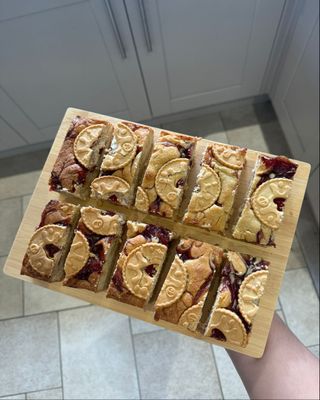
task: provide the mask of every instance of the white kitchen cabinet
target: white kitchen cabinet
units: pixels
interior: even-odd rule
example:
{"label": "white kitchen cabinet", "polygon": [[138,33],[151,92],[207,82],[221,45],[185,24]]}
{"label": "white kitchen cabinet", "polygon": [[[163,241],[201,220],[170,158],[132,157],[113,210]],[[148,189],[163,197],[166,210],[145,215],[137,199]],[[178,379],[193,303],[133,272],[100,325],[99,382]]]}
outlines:
{"label": "white kitchen cabinet", "polygon": [[288,49],[282,60],[278,78],[270,95],[275,109],[294,157],[311,163],[313,171],[319,163],[319,4],[318,0],[305,0],[297,2],[293,12],[295,16],[290,36],[287,40],[286,46]]}
{"label": "white kitchen cabinet", "polygon": [[[145,16],[138,0],[126,0],[126,5],[153,113],[156,116],[191,109],[260,94],[262,82],[280,18],[284,2],[280,0],[243,0],[239,1],[229,0],[146,0],[140,3],[144,4]],[[148,30],[143,29],[145,20]],[[149,38],[149,49],[147,44]]]}
{"label": "white kitchen cabinet", "polygon": [[[1,4],[0,35],[0,85],[4,94],[6,107],[10,101],[12,106],[1,116],[11,119],[10,124],[30,143],[35,143],[50,139],[54,134],[54,128],[61,119],[67,107],[71,106],[135,120],[151,118],[150,111],[123,3],[118,1],[110,1],[114,18],[119,34],[119,40],[116,39],[106,4],[103,0],[82,1],[30,0],[26,2],[15,0],[3,0]],[[24,130],[21,124],[22,116],[29,122],[28,129]],[[121,54],[119,45],[123,46],[126,58]],[[16,110],[20,113],[20,117],[15,117]],[[1,107],[0,114],[5,111]]]}

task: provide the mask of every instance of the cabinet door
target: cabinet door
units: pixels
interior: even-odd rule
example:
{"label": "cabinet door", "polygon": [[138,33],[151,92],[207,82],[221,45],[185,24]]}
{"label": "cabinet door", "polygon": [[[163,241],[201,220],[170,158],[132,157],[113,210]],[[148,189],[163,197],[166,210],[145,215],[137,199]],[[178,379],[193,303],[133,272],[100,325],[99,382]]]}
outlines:
{"label": "cabinet door", "polygon": [[243,0],[239,1],[229,0],[144,0],[144,7],[153,51],[148,51],[145,39],[142,14],[137,0],[127,0],[126,4],[152,108],[154,115],[166,114],[259,94],[262,80],[280,17],[284,2],[277,0]]}
{"label": "cabinet door", "polygon": [[[3,0],[1,4],[0,31],[0,85],[8,97],[30,122],[34,126],[34,130],[23,131],[19,129],[20,134],[24,136],[28,143],[34,143],[50,139],[55,134],[55,127],[61,119],[66,109],[70,106],[137,120],[150,117],[150,112],[123,2],[111,1],[114,18],[117,24],[126,54],[126,58],[122,58],[105,2],[101,0],[84,1],[68,0],[29,0],[25,2],[14,0]],[[14,109],[9,111],[12,126],[20,124],[14,120]]]}
{"label": "cabinet door", "polygon": [[286,44],[288,49],[282,61],[282,67],[276,83],[275,88],[271,94],[272,101],[277,114],[294,157],[311,163],[313,169],[318,165],[319,161],[319,4],[318,0],[307,0],[296,2],[297,6],[295,9],[296,18],[291,18],[296,20],[292,29],[292,33]]}

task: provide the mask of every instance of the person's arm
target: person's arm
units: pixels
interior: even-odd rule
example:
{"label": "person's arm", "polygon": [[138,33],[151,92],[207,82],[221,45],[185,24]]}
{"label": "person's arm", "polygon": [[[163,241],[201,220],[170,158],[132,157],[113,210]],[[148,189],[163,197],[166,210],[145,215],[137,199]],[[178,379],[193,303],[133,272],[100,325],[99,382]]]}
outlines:
{"label": "person's arm", "polygon": [[242,380],[251,399],[319,399],[319,361],[296,337],[275,313],[266,347],[263,357],[259,359],[255,359],[229,350],[228,353]]}

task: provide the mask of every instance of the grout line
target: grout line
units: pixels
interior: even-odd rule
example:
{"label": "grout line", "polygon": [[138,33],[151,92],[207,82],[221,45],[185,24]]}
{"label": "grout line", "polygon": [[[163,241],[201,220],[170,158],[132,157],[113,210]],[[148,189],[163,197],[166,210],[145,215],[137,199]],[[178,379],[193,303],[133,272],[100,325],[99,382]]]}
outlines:
{"label": "grout line", "polygon": [[211,352],[213,360],[214,366],[216,370],[218,381],[221,393],[221,399],[224,399],[224,394],[220,377],[219,371],[215,357],[213,349],[213,345],[210,344]]}
{"label": "grout line", "polygon": [[319,346],[319,343],[315,344],[314,344],[306,346],[309,350],[311,348],[309,347],[314,347]]}
{"label": "grout line", "polygon": [[51,314],[58,312],[61,312],[75,310],[84,308],[88,308],[92,306],[93,304],[89,303],[91,304],[80,306],[78,306],[70,308],[66,308],[57,310],[45,311],[38,313],[29,314],[21,316],[12,317],[8,318],[0,319],[0,323],[6,321],[10,321],[16,319],[20,319],[24,318],[33,317],[44,315]]}
{"label": "grout line", "polygon": [[61,344],[61,340],[60,321],[60,315],[58,311],[57,314],[57,319],[58,337],[59,356],[60,366],[60,371],[61,383],[62,397],[64,400],[64,391],[63,374],[62,355]]}
{"label": "grout line", "polygon": [[131,339],[132,346],[134,359],[135,366],[136,372],[137,381],[139,394],[139,399],[141,399],[141,389],[140,384],[139,373],[137,363],[136,353],[134,341],[134,337],[132,329],[131,319],[129,316],[129,327]]}
{"label": "grout line", "polygon": [[[0,201],[5,200],[9,200],[13,199],[20,198],[27,196],[30,196],[34,193],[32,192],[33,193],[23,194],[17,195],[8,197],[0,198]],[[0,177],[0,183],[1,181],[2,177],[1,179]]]}
{"label": "grout line", "polygon": [[53,390],[59,389],[62,387],[60,386],[58,387],[53,387],[42,389],[37,390],[33,390],[26,392],[22,392],[9,394],[2,396],[0,396],[0,400],[4,398],[6,398],[10,396],[24,395],[26,399],[27,394],[32,393],[48,391]]}
{"label": "grout line", "polygon": [[[170,330],[163,328],[159,326],[160,329],[155,328],[155,330],[150,331],[140,332],[133,334],[132,333],[133,337],[134,337],[147,334],[152,334],[154,333],[163,331],[163,329],[168,330],[166,331],[170,331]],[[144,321],[138,319],[139,321],[146,322]],[[180,333],[179,331],[178,333]]]}

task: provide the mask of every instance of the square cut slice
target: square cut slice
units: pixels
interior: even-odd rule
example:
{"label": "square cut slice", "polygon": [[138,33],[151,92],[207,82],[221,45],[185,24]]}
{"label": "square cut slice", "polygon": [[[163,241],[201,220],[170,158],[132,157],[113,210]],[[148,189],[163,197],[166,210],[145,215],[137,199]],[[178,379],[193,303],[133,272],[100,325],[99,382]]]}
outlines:
{"label": "square cut slice", "polygon": [[162,287],[155,304],[155,320],[159,319],[180,325],[192,331],[196,331],[201,318],[204,305],[212,282],[219,270],[223,259],[223,250],[219,247],[191,239],[181,239],[176,249],[176,254]]}
{"label": "square cut slice", "polygon": [[245,347],[248,341],[254,319],[259,309],[259,303],[264,291],[268,276],[269,262],[259,258],[228,250],[221,274],[221,279],[214,304],[208,320],[204,335],[211,337],[229,344]]}
{"label": "square cut slice", "polygon": [[27,275],[34,278],[49,282],[60,281],[63,279],[64,275],[63,265],[72,240],[74,227],[79,217],[79,206],[54,200],[50,200],[45,207],[42,213],[39,225],[33,234],[29,242],[26,253],[24,257],[21,272],[22,275]]}
{"label": "square cut slice", "polygon": [[111,147],[106,150],[101,166],[99,177],[93,180],[91,187],[91,197],[110,201],[114,203],[126,206],[132,205],[137,185],[141,178],[145,164],[151,150],[153,139],[153,130],[148,127],[127,122],[123,122],[115,125]]}
{"label": "square cut slice", "polygon": [[246,154],[247,149],[218,143],[207,145],[201,164],[195,187],[192,194],[188,207],[183,219],[185,223],[196,225],[212,231],[217,231],[224,232],[227,226],[228,221],[232,213],[234,200],[239,183],[240,177],[244,167]]}
{"label": "square cut slice", "polygon": [[169,244],[173,238],[173,234],[167,229],[158,226],[137,222],[127,221],[127,239],[122,250],[109,286],[107,292],[107,298],[112,298],[121,302],[142,308],[146,305],[151,297],[162,267],[166,257]]}
{"label": "square cut slice", "polygon": [[106,287],[112,273],[113,266],[117,257],[120,244],[124,219],[122,215],[88,206],[81,208],[81,216],[75,231],[75,235],[68,255],[65,264],[65,278],[63,284],[67,286],[94,291],[94,292],[102,290]]}
{"label": "square cut slice", "polygon": [[233,230],[233,238],[264,245],[275,245],[274,233],[280,226],[284,217],[284,206],[286,201],[290,195],[294,176],[298,166],[287,158],[283,156],[278,156],[272,157],[264,155],[259,155],[257,159],[247,198],[239,218]]}
{"label": "square cut slice", "polygon": [[142,182],[137,191],[135,203],[135,207],[140,211],[170,218],[174,217],[178,212],[183,196],[185,190],[190,168],[192,161],[196,144],[198,138],[177,134],[162,131],[158,140],[155,145],[152,153]]}
{"label": "square cut slice", "polygon": [[98,176],[99,168],[102,158],[103,149],[110,144],[112,136],[113,126],[107,121],[84,118],[79,116],[74,118],[64,140],[50,176],[49,185],[51,190],[59,192],[67,192],[79,198],[86,199],[89,194],[90,184],[92,180]]}

